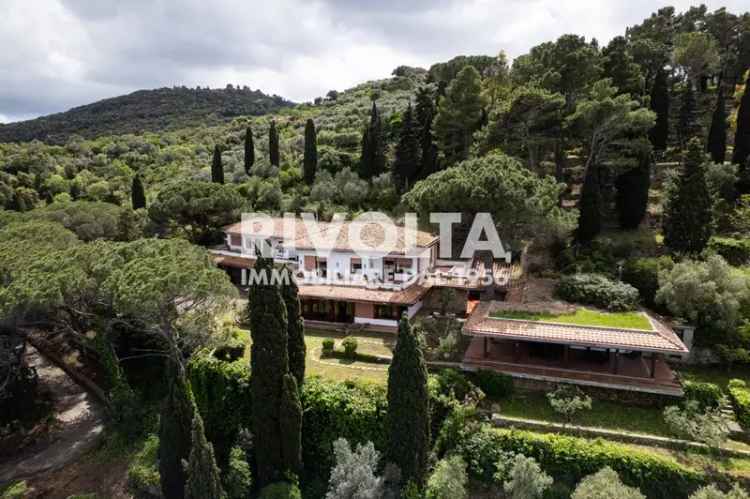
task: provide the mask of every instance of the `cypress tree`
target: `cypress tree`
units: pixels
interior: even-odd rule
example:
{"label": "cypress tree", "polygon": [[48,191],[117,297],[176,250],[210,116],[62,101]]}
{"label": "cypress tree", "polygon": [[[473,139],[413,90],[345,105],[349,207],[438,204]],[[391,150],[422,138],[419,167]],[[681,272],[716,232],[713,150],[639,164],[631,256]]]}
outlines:
{"label": "cypress tree", "polygon": [[226,496],[222,488],[220,474],[214,455],[213,446],[206,440],[203,421],[198,411],[194,411],[192,427],[192,443],[189,457],[185,493],[185,499],[224,499]]}
{"label": "cypress tree", "polygon": [[317,152],[317,141],[315,125],[313,119],[308,119],[306,123],[305,130],[304,155],[303,166],[303,171],[305,182],[309,185],[313,184],[317,168],[318,157]]}
{"label": "cypress tree", "polygon": [[579,202],[579,213],[578,226],[576,232],[576,239],[578,242],[587,243],[593,240],[601,231],[602,217],[602,202],[599,181],[599,174],[597,165],[589,165],[586,171]]}
{"label": "cypress tree", "polygon": [[245,136],[244,147],[244,168],[247,175],[251,175],[251,169],[253,165],[255,160],[254,141],[251,127],[249,125],[246,130]]}
{"label": "cypress tree", "polygon": [[146,201],[144,189],[139,173],[133,177],[131,188],[131,197],[132,209],[135,210],[141,209],[146,207]]}
{"label": "cypress tree", "polygon": [[725,102],[723,95],[723,86],[720,82],[719,86],[716,104],[713,115],[710,129],[708,137],[707,149],[714,163],[723,164],[726,156],[727,126],[727,120]]}
{"label": "cypress tree", "polygon": [[190,455],[192,438],[192,424],[195,408],[184,374],[176,377],[172,380],[160,417],[158,457],[161,489],[165,499],[183,499],[185,495],[185,487],[186,479],[183,461],[187,461]]}
{"label": "cypress tree", "polygon": [[436,112],[435,99],[428,87],[423,86],[417,91],[415,112],[419,138],[420,151],[419,158],[418,179],[425,178],[438,170],[438,152],[432,129],[433,120]]}
{"label": "cypress tree", "polygon": [[254,271],[258,278],[251,288],[248,302],[252,341],[251,352],[251,392],[254,402],[252,417],[252,426],[256,456],[258,482],[261,487],[282,479],[286,470],[295,464],[288,461],[288,442],[297,436],[287,434],[301,432],[301,427],[293,428],[290,422],[295,416],[284,412],[290,407],[284,396],[284,377],[289,374],[288,341],[288,326],[286,306],[278,286],[272,283],[273,260],[258,255]]}
{"label": "cypress tree", "polygon": [[692,87],[692,83],[688,81],[682,95],[681,105],[678,120],[678,133],[681,145],[684,147],[691,138],[700,136],[701,132],[700,124],[698,120],[696,99],[695,98],[695,93]]}
{"label": "cypress tree", "polygon": [[301,432],[302,422],[302,407],[299,395],[299,386],[294,375],[288,372],[283,378],[282,387],[280,428],[282,440],[281,447],[284,465],[284,469],[299,475],[302,469],[302,445],[301,440],[302,436]]}
{"label": "cypress tree", "polygon": [[669,133],[669,117],[670,99],[666,73],[662,68],[656,74],[651,93],[650,105],[651,109],[656,115],[656,121],[654,126],[649,133],[649,137],[654,148],[661,151],[666,150]]}
{"label": "cypress tree", "polygon": [[382,122],[375,102],[373,102],[370,115],[370,121],[363,135],[362,146],[362,153],[360,163],[360,175],[366,179],[370,179],[379,175],[385,171],[385,144],[382,126]]}
{"label": "cypress tree", "polygon": [[408,191],[410,186],[416,181],[419,163],[419,140],[415,126],[411,104],[409,104],[404,114],[402,122],[402,126],[399,139],[395,152],[395,158],[392,170],[393,179],[397,192],[402,193]]}
{"label": "cypress tree", "polygon": [[647,210],[650,185],[651,163],[651,153],[642,153],[639,158],[639,165],[623,173],[616,179],[616,204],[620,228],[625,229],[634,229],[639,226]]}
{"label": "cypress tree", "polygon": [[683,161],[682,170],[678,179],[677,184],[670,194],[664,217],[663,227],[665,244],[673,253],[698,254],[705,248],[712,233],[712,200],[706,183],[704,150],[700,140],[695,138],[689,141]]}
{"label": "cypress tree", "polygon": [[736,132],[734,144],[734,149],[732,162],[742,167],[750,156],[750,71],[748,71],[748,77],[745,86],[745,90],[738,109],[737,115]]}
{"label": "cypress tree", "polygon": [[279,143],[279,138],[278,133],[276,127],[275,121],[272,121],[269,130],[269,156],[271,165],[279,166],[280,162]]}
{"label": "cypress tree", "polygon": [[387,420],[388,440],[387,453],[389,461],[399,466],[403,483],[411,481],[423,486],[426,474],[430,442],[430,423],[429,400],[427,385],[427,369],[416,334],[412,330],[408,317],[404,314],[400,320],[397,341],[388,373],[388,407]]}
{"label": "cypress tree", "polygon": [[224,184],[224,174],[221,155],[222,154],[220,146],[217,144],[214,149],[211,172],[211,178],[213,183]]}
{"label": "cypress tree", "polygon": [[292,277],[292,271],[286,267],[285,271],[288,278],[281,287],[281,292],[286,306],[288,327],[288,346],[289,368],[290,373],[294,375],[298,386],[301,386],[304,381],[306,352],[304,325],[298,293],[298,288]]}

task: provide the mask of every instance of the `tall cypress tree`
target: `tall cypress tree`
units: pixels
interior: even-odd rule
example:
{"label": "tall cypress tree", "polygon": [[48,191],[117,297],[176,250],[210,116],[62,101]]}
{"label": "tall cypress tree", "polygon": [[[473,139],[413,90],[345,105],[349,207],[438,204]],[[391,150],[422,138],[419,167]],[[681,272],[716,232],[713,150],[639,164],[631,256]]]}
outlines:
{"label": "tall cypress tree", "polygon": [[313,119],[308,119],[305,128],[305,134],[303,167],[303,171],[305,182],[309,185],[313,184],[316,172],[318,160],[316,131]]}
{"label": "tall cypress tree", "polygon": [[244,168],[247,175],[251,175],[251,169],[253,165],[255,160],[254,141],[251,127],[249,125],[246,130],[244,144]]}
{"label": "tall cypress tree", "polygon": [[188,464],[185,494],[185,499],[222,499],[226,497],[221,484],[220,471],[215,461],[213,446],[206,440],[203,421],[197,409],[194,413],[192,428],[192,441]]}
{"label": "tall cypress tree", "polygon": [[299,388],[295,376],[288,372],[282,379],[282,391],[280,407],[280,417],[281,447],[284,469],[292,472],[298,475],[302,470],[302,445],[301,440],[302,436],[301,431],[303,411],[299,395]]}
{"label": "tall cypress tree", "polygon": [[419,138],[420,150],[419,158],[418,179],[425,178],[438,170],[438,152],[432,129],[433,120],[436,112],[435,97],[428,87],[423,86],[417,91],[415,112]]}
{"label": "tall cypress tree", "polygon": [[601,191],[599,181],[599,167],[591,163],[586,171],[579,202],[579,211],[578,226],[576,230],[576,239],[578,242],[587,243],[591,241],[600,233],[602,224],[602,206]]}
{"label": "tall cypress tree", "polygon": [[[279,288],[271,279],[273,268],[273,260],[258,255],[254,271],[258,278],[251,288],[248,303],[252,338],[251,355],[251,391],[254,402],[252,414],[252,426],[256,456],[258,482],[261,487],[283,478],[285,471],[298,471],[298,462],[291,457],[295,453],[290,451],[291,442],[301,439],[301,415],[297,418],[294,406],[285,390],[285,378],[289,373],[287,309]],[[298,426],[293,425],[293,421],[299,421]]]}
{"label": "tall cypress tree", "polygon": [[638,166],[629,170],[618,176],[616,183],[616,205],[618,214],[619,224],[622,229],[634,229],[638,227],[646,213],[648,205],[652,157],[649,151],[645,151],[638,157]]}
{"label": "tall cypress tree", "polygon": [[416,181],[419,164],[419,139],[414,121],[412,106],[409,104],[404,114],[398,143],[395,152],[395,158],[392,170],[393,179],[397,192],[402,193],[408,191],[411,185]]}
{"label": "tall cypress tree", "polygon": [[683,148],[692,138],[701,136],[701,127],[698,118],[697,105],[695,97],[695,93],[692,86],[692,82],[687,81],[685,90],[683,91],[680,110],[678,120],[678,135]]}
{"label": "tall cypress tree", "polygon": [[666,72],[662,68],[656,74],[651,93],[650,106],[652,111],[656,112],[656,121],[654,126],[649,133],[649,137],[654,148],[661,151],[666,150],[669,134],[669,118],[670,98]]}
{"label": "tall cypress tree", "polygon": [[737,115],[736,131],[732,161],[735,164],[742,166],[745,165],[747,160],[750,155],[750,71],[748,71],[748,76],[743,96],[741,100]]}
{"label": "tall cypress tree", "polygon": [[269,130],[269,157],[271,165],[279,166],[280,162],[279,143],[279,138],[278,133],[276,127],[275,121],[272,121]]}
{"label": "tall cypress tree", "polygon": [[705,178],[705,161],[704,150],[700,140],[696,138],[689,140],[683,161],[682,170],[675,186],[670,195],[664,217],[663,226],[665,244],[673,253],[690,254],[698,254],[705,248],[712,234],[712,202]]}
{"label": "tall cypress tree", "polygon": [[214,149],[213,156],[211,172],[211,178],[213,183],[224,184],[224,174],[221,154],[222,154],[220,146],[217,144]]}
{"label": "tall cypress tree", "polygon": [[369,123],[363,134],[362,147],[362,151],[360,163],[360,175],[366,179],[370,179],[379,175],[385,171],[385,139],[383,134],[381,117],[374,101],[371,110]]}
{"label": "tall cypress tree", "polygon": [[289,281],[284,282],[281,288],[281,292],[286,306],[288,327],[288,344],[289,370],[294,376],[298,385],[301,386],[304,381],[306,351],[304,327],[304,323],[301,313],[301,308],[298,293],[298,288],[292,277],[292,271],[286,267],[285,271]]}
{"label": "tall cypress tree", "polygon": [[146,201],[144,189],[139,173],[133,177],[131,188],[131,199],[132,209],[135,210],[141,209],[146,207]]}
{"label": "tall cypress tree", "polygon": [[400,320],[397,341],[388,373],[388,407],[387,420],[388,440],[387,453],[389,461],[399,466],[403,483],[411,481],[423,486],[425,478],[430,444],[430,422],[429,399],[427,387],[427,370],[419,342],[405,313]]}
{"label": "tall cypress tree", "polygon": [[165,499],[183,499],[185,495],[186,474],[183,465],[183,461],[187,461],[190,455],[192,438],[192,421],[194,416],[195,408],[184,374],[173,377],[169,376],[171,381],[168,394],[160,415],[159,446],[158,450],[160,481],[162,493]]}
{"label": "tall cypress tree", "polygon": [[727,119],[725,101],[723,94],[723,85],[719,82],[717,100],[712,119],[711,126],[708,137],[707,149],[714,163],[722,164],[725,160],[726,156],[727,126]]}

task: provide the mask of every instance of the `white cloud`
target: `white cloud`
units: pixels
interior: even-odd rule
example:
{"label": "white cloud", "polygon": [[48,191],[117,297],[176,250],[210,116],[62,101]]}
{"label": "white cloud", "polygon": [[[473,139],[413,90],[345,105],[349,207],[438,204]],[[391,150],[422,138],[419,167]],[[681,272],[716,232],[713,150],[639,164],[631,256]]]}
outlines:
{"label": "white cloud", "polygon": [[[398,64],[427,66],[460,54],[494,54],[503,49],[512,57],[525,53],[531,46],[570,32],[597,38],[602,44],[659,8],[651,0],[579,1],[541,0],[383,0],[364,2],[349,0],[280,0],[270,1],[216,0],[208,3],[203,0],[165,1],[132,0],[126,3],[113,0],[5,0],[0,25],[0,45],[12,49],[0,52],[0,111],[7,119],[49,113],[142,88],[177,85],[222,87],[227,83],[246,85],[298,101],[309,100],[333,88],[343,89],[365,80],[387,77]],[[723,6],[737,13],[746,8],[746,0],[706,1],[710,10]],[[677,10],[686,10],[693,1],[672,1]]]}

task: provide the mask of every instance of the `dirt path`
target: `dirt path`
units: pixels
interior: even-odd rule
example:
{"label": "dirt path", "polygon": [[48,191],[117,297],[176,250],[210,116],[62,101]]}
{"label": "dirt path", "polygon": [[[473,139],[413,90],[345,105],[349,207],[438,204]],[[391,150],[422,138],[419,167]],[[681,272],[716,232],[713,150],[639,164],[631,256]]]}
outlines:
{"label": "dirt path", "polygon": [[0,484],[13,480],[30,478],[45,472],[56,470],[75,461],[95,446],[103,432],[102,410],[90,395],[74,382],[59,368],[40,355],[34,347],[29,344],[26,354],[28,364],[35,367],[39,376],[40,388],[52,394],[54,425],[46,437],[25,449],[17,456],[6,462],[0,463]]}

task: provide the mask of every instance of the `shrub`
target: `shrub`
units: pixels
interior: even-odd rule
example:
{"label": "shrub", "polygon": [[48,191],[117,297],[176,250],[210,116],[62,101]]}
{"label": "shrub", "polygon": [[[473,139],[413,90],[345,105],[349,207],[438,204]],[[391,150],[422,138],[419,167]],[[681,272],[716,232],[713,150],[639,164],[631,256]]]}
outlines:
{"label": "shrub", "polygon": [[646,499],[637,489],[629,487],[623,484],[615,471],[608,467],[604,467],[598,472],[592,475],[587,476],[579,483],[570,499],[599,499],[606,498],[629,499]]}
{"label": "shrub", "polygon": [[467,482],[466,464],[461,457],[462,456],[454,455],[438,462],[432,474],[428,479],[425,492],[426,499],[465,499],[467,496],[466,488]]}
{"label": "shrub", "polygon": [[250,491],[252,487],[252,475],[250,467],[246,459],[244,450],[239,447],[233,447],[230,452],[228,468],[224,480],[224,488],[227,494],[227,499],[244,499],[249,496]]}
{"label": "shrub", "polygon": [[682,383],[684,393],[687,400],[694,400],[698,402],[701,409],[709,408],[718,408],[724,395],[720,387],[713,383],[691,381],[687,380]]}
{"label": "shrub", "polygon": [[336,461],[336,465],[332,470],[326,499],[378,498],[382,497],[384,489],[384,480],[376,474],[380,459],[380,454],[374,447],[371,441],[364,445],[360,444],[353,451],[346,439],[337,439],[333,445],[333,449]]}
{"label": "shrub", "polygon": [[259,499],[302,499],[301,493],[297,485],[286,482],[278,482],[269,485],[262,489],[259,495]]}
{"label": "shrub", "polygon": [[750,239],[746,238],[736,238],[713,236],[709,242],[708,247],[709,250],[722,256],[730,264],[736,266],[744,265],[750,262]]}
{"label": "shrub", "polygon": [[734,408],[737,419],[740,425],[746,430],[750,430],[750,392],[745,381],[738,379],[734,379],[729,382],[728,390],[730,395],[730,399]]}
{"label": "shrub", "polygon": [[600,274],[573,274],[575,275],[564,276],[559,282],[556,289],[557,294],[562,298],[568,301],[588,304],[614,311],[625,311],[635,309],[639,301],[639,294],[637,289],[628,284],[614,281]]}
{"label": "shrub", "polygon": [[655,296],[659,286],[658,276],[660,271],[670,269],[673,265],[672,259],[668,256],[654,258],[636,258],[628,259],[622,269],[622,280],[626,283],[631,285],[638,290],[644,303],[652,308],[655,304]]}
{"label": "shrub", "polygon": [[703,487],[690,496],[690,499],[749,499],[750,495],[741,488],[738,484],[734,484],[733,488],[728,493],[724,493],[713,485]]}
{"label": "shrub", "polygon": [[494,398],[501,398],[509,396],[513,393],[513,378],[509,375],[488,370],[479,370],[475,375],[476,385],[487,395]]}
{"label": "shrub", "polygon": [[228,338],[225,342],[217,347],[214,352],[214,356],[219,359],[230,362],[242,358],[245,350],[245,343],[243,340],[243,336],[247,336],[247,333],[237,328],[232,328]]}
{"label": "shrub", "polygon": [[666,423],[677,436],[684,437],[703,443],[714,449],[718,449],[727,439],[729,435],[729,420],[720,407],[709,407],[701,410],[699,402],[695,400],[690,400],[685,403],[685,407],[673,406],[667,407],[664,411],[664,418]]}
{"label": "shrub", "polygon": [[537,459],[542,468],[556,480],[572,486],[588,475],[595,473],[605,466],[609,466],[619,474],[625,484],[638,488],[648,497],[686,498],[688,493],[704,483],[704,475],[686,467],[667,457],[619,443],[600,440],[592,440],[557,434],[542,434],[524,431],[491,428],[488,424],[466,435],[459,443],[457,449],[467,462],[470,475],[474,478],[488,483],[492,482],[495,464],[504,452],[519,453]]}
{"label": "shrub", "polygon": [[592,406],[592,399],[579,388],[572,385],[559,385],[555,390],[547,394],[547,398],[554,411],[560,414],[564,417],[567,424],[571,422],[574,415],[583,410],[590,410]]}
{"label": "shrub", "polygon": [[552,485],[553,480],[550,476],[543,472],[539,465],[534,458],[528,457],[517,453],[514,458],[510,473],[509,481],[504,482],[503,487],[509,499],[534,499],[542,497],[543,493]]}
{"label": "shrub", "polygon": [[329,355],[333,352],[335,347],[335,343],[333,339],[329,338],[327,338],[323,340],[322,345],[322,351],[324,354]]}
{"label": "shrub", "polygon": [[345,355],[350,358],[354,358],[356,356],[358,345],[357,339],[353,337],[349,336],[342,340],[342,346],[344,350]]}
{"label": "shrub", "polygon": [[161,496],[160,476],[157,461],[158,457],[159,439],[157,435],[150,435],[146,440],[142,448],[135,456],[129,467],[127,475],[127,487],[136,499],[147,499]]}
{"label": "shrub", "polygon": [[432,377],[437,385],[438,392],[442,395],[448,396],[452,394],[457,400],[462,401],[476,388],[467,377],[464,373],[455,369],[449,368],[441,370]]}
{"label": "shrub", "polygon": [[26,481],[14,481],[5,487],[0,489],[0,498],[5,499],[21,499],[26,498],[29,491]]}

